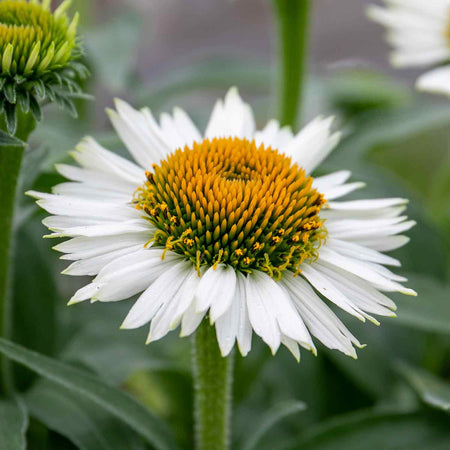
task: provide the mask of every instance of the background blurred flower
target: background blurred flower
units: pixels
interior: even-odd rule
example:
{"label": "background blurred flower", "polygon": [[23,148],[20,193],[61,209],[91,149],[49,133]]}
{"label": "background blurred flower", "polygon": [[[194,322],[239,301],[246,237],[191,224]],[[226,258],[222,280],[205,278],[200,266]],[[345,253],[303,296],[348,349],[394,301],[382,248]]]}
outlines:
{"label": "background blurred flower", "polygon": [[[388,8],[380,7],[373,5],[368,8],[369,17],[387,27],[387,39],[394,48],[391,58],[391,63],[398,67],[405,67],[439,65],[447,62],[450,57],[450,0],[433,0],[429,1],[415,0],[384,0]],[[417,87],[422,90],[450,95],[450,66],[444,65],[424,74],[417,81]]]}
{"label": "background blurred flower", "polygon": [[82,167],[58,165],[59,173],[73,181],[56,186],[53,194],[29,192],[52,216],[43,221],[56,237],[72,237],[54,248],[67,254],[62,259],[76,260],[64,273],[72,275],[97,275],[93,282],[78,291],[71,300],[72,304],[89,299],[107,302],[122,300],[144,291],[124,321],[122,328],[137,328],[151,321],[148,342],[157,340],[181,324],[182,337],[193,333],[206,315],[216,324],[217,336],[222,355],[228,356],[236,340],[243,356],[250,351],[252,328],[275,353],[282,342],[299,359],[298,344],[315,352],[310,333],[329,347],[356,358],[353,345],[360,346],[358,341],[318,296],[316,291],[358,319],[378,323],[371,314],[394,316],[395,304],[380,291],[416,294],[399,283],[407,280],[386,269],[383,265],[400,266],[399,261],[380,253],[401,247],[409,240],[400,234],[415,225],[402,214],[406,200],[397,198],[340,202],[334,201],[363,186],[359,183],[346,183],[351,173],[343,171],[312,179],[309,174],[317,168],[338,143],[341,133],[331,133],[332,119],[318,118],[294,136],[289,128],[280,128],[277,121],[270,121],[262,131],[256,131],[251,108],[242,101],[235,89],[231,89],[223,102],[217,101],[203,138],[185,113],[176,107],[173,116],[163,114],[159,125],[148,108],[138,112],[122,101],[116,101],[117,111],[109,111],[114,126],[138,165],[113,154],[88,137],[72,155]]}
{"label": "background blurred flower", "polygon": [[17,109],[20,108],[26,115],[29,111],[38,122],[41,118],[40,102],[47,99],[51,102],[55,102],[76,116],[76,111],[71,98],[72,94],[81,91],[76,80],[87,76],[86,69],[80,62],[74,62],[81,56],[81,46],[76,34],[79,17],[77,12],[71,21],[65,13],[72,1],[66,0],[52,13],[50,9],[51,0],[30,1],[26,0],[2,0],[0,4],[0,46],[1,62],[0,85],[0,112],[5,113],[9,133],[14,134],[17,122]]}

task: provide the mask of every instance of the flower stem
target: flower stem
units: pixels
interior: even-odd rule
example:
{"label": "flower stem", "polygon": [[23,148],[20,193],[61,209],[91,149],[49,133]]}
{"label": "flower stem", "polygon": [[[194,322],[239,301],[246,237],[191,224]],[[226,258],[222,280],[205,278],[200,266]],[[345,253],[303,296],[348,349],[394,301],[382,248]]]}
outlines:
{"label": "flower stem", "polygon": [[214,327],[205,319],[196,332],[194,340],[193,357],[193,365],[195,389],[195,406],[196,450],[225,450],[229,448],[229,434],[231,403],[232,371],[232,356],[222,357],[218,345]]}
{"label": "flower stem", "polygon": [[[0,337],[11,338],[12,328],[12,296],[11,287],[13,227],[14,211],[18,181],[25,145],[2,145],[0,147]],[[10,393],[13,387],[10,362],[6,358],[0,357],[0,391],[4,394]],[[35,121],[31,115],[19,114],[16,137],[25,143],[35,126]],[[5,132],[6,128],[3,118],[0,118],[0,129]]]}
{"label": "flower stem", "polygon": [[278,19],[281,61],[280,62],[280,120],[283,125],[287,125],[294,126],[298,120],[305,69],[307,58],[308,24],[310,5],[310,0],[273,0],[274,9]]}

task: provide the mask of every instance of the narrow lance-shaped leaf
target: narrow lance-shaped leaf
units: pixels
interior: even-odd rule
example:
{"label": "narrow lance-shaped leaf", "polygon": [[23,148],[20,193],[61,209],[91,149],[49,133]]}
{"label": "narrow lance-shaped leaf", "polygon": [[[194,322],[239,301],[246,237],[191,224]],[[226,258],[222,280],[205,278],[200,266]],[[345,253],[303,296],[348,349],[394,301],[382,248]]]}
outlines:
{"label": "narrow lance-shaped leaf", "polygon": [[26,442],[25,435],[28,424],[28,420],[24,408],[9,401],[0,401],[0,449],[9,450],[25,450],[26,446]]}
{"label": "narrow lance-shaped leaf", "polygon": [[26,349],[5,339],[0,339],[0,353],[36,372],[42,376],[59,384],[76,394],[92,401],[128,425],[142,436],[158,450],[166,450],[175,448],[175,444],[164,423],[154,416],[144,407],[127,394],[105,384],[98,378],[69,365]]}

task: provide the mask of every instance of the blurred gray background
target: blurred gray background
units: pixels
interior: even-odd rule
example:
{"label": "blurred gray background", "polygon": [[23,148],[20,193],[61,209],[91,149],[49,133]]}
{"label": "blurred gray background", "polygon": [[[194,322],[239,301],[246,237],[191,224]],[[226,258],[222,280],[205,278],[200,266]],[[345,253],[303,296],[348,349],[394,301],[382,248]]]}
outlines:
{"label": "blurred gray background", "polygon": [[[271,13],[271,2],[267,0],[95,0],[97,21],[101,23],[119,9],[130,8],[140,11],[142,19],[146,22],[146,30],[140,42],[139,61],[139,73],[147,80],[190,63],[212,55],[231,54],[273,63],[275,52],[274,25]],[[366,0],[313,0],[313,20],[310,45],[310,67],[314,73],[326,74],[340,68],[354,67],[371,69],[377,71],[394,73],[387,62],[388,48],[383,39],[383,31],[381,27],[369,21],[365,15],[365,10],[372,1]],[[397,78],[411,78],[406,71],[395,71]]]}

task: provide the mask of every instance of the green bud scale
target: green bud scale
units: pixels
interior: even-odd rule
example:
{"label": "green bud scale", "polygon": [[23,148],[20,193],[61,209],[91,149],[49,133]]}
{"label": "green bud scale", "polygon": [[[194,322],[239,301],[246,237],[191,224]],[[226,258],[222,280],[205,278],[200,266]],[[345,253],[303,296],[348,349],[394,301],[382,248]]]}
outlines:
{"label": "green bud scale", "polygon": [[0,113],[4,114],[9,134],[14,134],[17,122],[18,107],[26,114],[30,112],[38,122],[41,118],[41,101],[46,100],[56,103],[76,116],[76,112],[72,99],[80,90],[77,81],[85,78],[88,73],[84,65],[77,61],[81,54],[81,46],[76,34],[79,17],[78,13],[70,20],[66,12],[72,0],[66,0],[55,10],[51,12],[51,0],[0,0]]}

